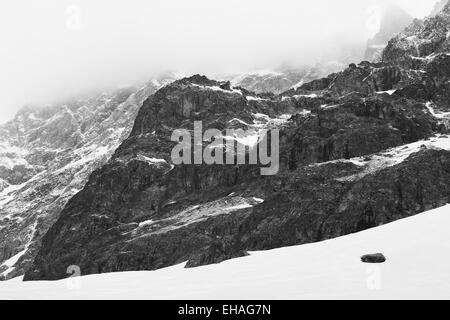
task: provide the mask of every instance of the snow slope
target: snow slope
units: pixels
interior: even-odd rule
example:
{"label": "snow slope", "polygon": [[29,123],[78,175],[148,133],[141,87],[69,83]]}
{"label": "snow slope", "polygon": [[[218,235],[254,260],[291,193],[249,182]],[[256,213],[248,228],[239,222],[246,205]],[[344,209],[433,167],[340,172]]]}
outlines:
{"label": "snow slope", "polygon": [[[21,282],[20,278],[0,283],[0,299],[446,299],[450,298],[450,235],[447,230],[450,223],[450,205],[363,232],[319,243],[261,252],[254,252],[249,256],[224,262],[220,264],[190,269],[185,269],[180,265],[156,271],[107,274],[95,275],[52,282]],[[387,257],[387,262],[380,265],[371,265],[360,262],[360,255],[381,252]]]}

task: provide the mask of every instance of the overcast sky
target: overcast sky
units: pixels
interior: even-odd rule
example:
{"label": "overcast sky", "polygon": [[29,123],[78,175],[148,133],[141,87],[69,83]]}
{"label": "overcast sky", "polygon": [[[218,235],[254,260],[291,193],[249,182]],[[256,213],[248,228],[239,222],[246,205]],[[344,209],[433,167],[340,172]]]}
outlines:
{"label": "overcast sky", "polygon": [[[155,74],[167,70],[181,71],[187,73],[229,73],[259,69],[273,68],[283,63],[307,64],[324,57],[339,45],[364,42],[377,31],[376,7],[386,1],[379,0],[152,0],[15,0],[1,2],[0,10],[0,123],[7,121],[26,103],[33,102],[41,104],[92,89],[129,84],[151,78]],[[421,18],[430,12],[436,0],[392,0],[412,15]]]}

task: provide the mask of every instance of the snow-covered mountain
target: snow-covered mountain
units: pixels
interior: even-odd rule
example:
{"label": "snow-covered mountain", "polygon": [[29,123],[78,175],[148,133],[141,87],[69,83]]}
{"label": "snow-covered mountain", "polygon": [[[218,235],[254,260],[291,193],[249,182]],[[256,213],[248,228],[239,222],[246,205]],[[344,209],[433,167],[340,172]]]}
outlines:
{"label": "snow-covered mountain", "polygon": [[[184,269],[185,263],[155,271],[128,272],[109,274],[94,275],[51,282],[21,282],[21,277],[0,284],[0,298],[7,299],[179,299],[183,300],[208,299],[236,300],[257,299],[266,300],[289,299],[450,299],[450,259],[447,253],[450,248],[450,237],[447,229],[450,224],[450,204],[443,207],[386,225],[354,234],[322,242],[267,251],[251,252],[249,256],[223,262],[219,264],[190,269]],[[360,259],[361,255],[382,252],[387,258],[386,263],[379,265],[363,264]]]}
{"label": "snow-covered mountain", "polygon": [[448,0],[439,0],[435,5],[432,11],[429,16],[429,17],[433,17],[435,16],[442,11],[448,2]]}
{"label": "snow-covered mountain", "polygon": [[175,79],[175,75],[169,74],[150,81],[140,88],[123,88],[72,100],[46,107],[25,107],[16,115],[15,119],[0,127],[0,277],[10,278],[23,273],[25,268],[33,259],[40,244],[40,239],[57,219],[61,210],[69,199],[83,188],[90,174],[97,168],[104,164],[119,145],[130,133],[137,112],[145,99],[157,90]]}

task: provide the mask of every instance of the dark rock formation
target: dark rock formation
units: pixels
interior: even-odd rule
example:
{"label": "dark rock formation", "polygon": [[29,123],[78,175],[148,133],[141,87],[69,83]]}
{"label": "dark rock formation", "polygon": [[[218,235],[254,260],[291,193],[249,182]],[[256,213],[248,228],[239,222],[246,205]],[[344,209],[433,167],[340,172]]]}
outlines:
{"label": "dark rock formation", "polygon": [[371,254],[362,256],[361,259],[362,262],[367,263],[377,264],[386,262],[386,259],[384,255],[380,253],[376,254]]}

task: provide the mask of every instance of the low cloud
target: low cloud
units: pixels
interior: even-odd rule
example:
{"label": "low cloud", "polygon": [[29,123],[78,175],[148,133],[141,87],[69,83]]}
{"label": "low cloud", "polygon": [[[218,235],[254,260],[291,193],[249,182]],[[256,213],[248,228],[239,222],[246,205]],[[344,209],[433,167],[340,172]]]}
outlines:
{"label": "low cloud", "polygon": [[[0,5],[0,32],[2,43],[0,50],[0,103],[0,123],[9,120],[24,103],[31,102],[42,104],[93,89],[118,86],[148,79],[158,73],[170,70],[192,73],[214,74],[243,72],[258,69],[276,68],[281,65],[302,65],[335,58],[341,49],[363,44],[374,32],[373,11],[368,9],[383,2],[372,0],[271,0],[234,0],[222,1],[200,0],[122,0],[118,1],[110,0],[47,0],[37,1],[7,1]],[[423,16],[431,10],[435,1],[429,0],[395,0],[414,16]]]}

